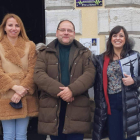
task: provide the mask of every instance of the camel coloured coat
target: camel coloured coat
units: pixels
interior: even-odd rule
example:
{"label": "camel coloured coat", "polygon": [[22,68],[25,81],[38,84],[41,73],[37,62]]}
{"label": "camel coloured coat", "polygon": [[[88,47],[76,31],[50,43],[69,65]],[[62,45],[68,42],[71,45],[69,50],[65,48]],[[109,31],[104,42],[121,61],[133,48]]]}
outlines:
{"label": "camel coloured coat", "polygon": [[[20,36],[14,46],[11,44],[6,36],[4,36],[4,37],[0,42],[0,120],[7,120],[11,119],[24,118],[28,116],[37,116],[38,114],[38,104],[37,97],[34,93],[34,89],[35,89],[33,81],[33,75],[36,58],[35,45],[33,42],[29,41],[28,42],[24,41]],[[24,87],[29,89],[27,94],[21,99],[22,101],[22,105],[23,105],[22,109],[14,109],[14,108],[10,106],[11,98],[14,95],[15,91],[11,89],[14,85],[20,85]]]}

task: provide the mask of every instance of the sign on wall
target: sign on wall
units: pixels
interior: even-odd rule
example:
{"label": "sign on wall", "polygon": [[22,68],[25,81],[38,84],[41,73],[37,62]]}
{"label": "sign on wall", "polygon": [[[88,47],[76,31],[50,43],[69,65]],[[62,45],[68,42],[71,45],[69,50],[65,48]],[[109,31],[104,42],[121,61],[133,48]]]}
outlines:
{"label": "sign on wall", "polygon": [[100,54],[100,47],[99,42],[99,38],[80,38],[80,43],[84,45],[82,46],[86,46],[85,47],[89,48],[89,49],[92,53],[93,54],[97,55]]}
{"label": "sign on wall", "polygon": [[[79,40],[81,44],[84,44],[82,45],[86,47],[89,48],[89,50],[93,53],[91,54],[99,55],[100,53],[100,49],[99,38],[80,38],[80,40]],[[88,90],[88,91],[90,99],[94,100],[94,92],[93,87]]]}
{"label": "sign on wall", "polygon": [[102,6],[102,0],[76,0],[76,7],[85,7],[98,6]]}

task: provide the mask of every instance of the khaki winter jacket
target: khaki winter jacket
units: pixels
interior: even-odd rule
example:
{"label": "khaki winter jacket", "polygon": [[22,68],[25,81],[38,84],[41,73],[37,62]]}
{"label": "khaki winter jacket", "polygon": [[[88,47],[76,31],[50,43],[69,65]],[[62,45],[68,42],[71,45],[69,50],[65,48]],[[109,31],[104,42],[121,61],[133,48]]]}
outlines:
{"label": "khaki winter jacket", "polygon": [[[11,119],[24,118],[28,116],[37,116],[38,112],[38,104],[37,99],[35,95],[33,95],[35,89],[33,79],[33,75],[36,58],[35,48],[35,44],[34,43],[30,41],[26,42],[20,37],[18,39],[14,47],[9,41],[5,35],[4,37],[0,43],[0,120],[7,120]],[[14,108],[10,106],[11,98],[14,95],[15,91],[11,89],[14,85],[21,85],[24,87],[29,89],[28,94],[21,99],[22,101],[22,105],[23,105],[22,109],[14,109]]]}
{"label": "khaki winter jacket", "polygon": [[[82,133],[89,132],[91,127],[90,103],[89,101],[88,90],[93,84],[95,75],[95,68],[91,60],[91,52],[81,44],[78,41],[74,40],[70,50],[69,59],[70,81],[70,85],[68,86],[72,92],[73,94],[74,100],[72,103],[68,103],[67,105],[65,118],[64,122],[64,126],[63,133],[67,134],[72,133]],[[43,134],[58,135],[59,119],[60,107],[61,101],[59,97],[57,97],[57,95],[60,91],[59,87],[65,86],[61,83],[61,77],[59,59],[59,55],[58,40],[56,39],[47,46],[48,47],[44,46],[40,49],[37,60],[35,68],[34,78],[35,82],[38,86],[41,91],[40,99],[39,104],[39,115],[38,132]]]}

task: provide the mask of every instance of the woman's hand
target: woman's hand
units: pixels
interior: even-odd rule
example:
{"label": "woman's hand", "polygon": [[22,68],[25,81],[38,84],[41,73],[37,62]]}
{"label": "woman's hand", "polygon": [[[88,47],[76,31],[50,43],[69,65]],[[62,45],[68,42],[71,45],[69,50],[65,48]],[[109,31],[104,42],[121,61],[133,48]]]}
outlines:
{"label": "woman's hand", "polygon": [[122,78],[123,83],[125,86],[129,86],[135,83],[134,82],[134,81],[130,75],[124,74],[125,78]]}
{"label": "woman's hand", "polygon": [[19,94],[15,93],[12,97],[11,100],[12,102],[17,103],[21,100],[21,96]]}
{"label": "woman's hand", "polygon": [[28,93],[28,89],[27,89],[22,86],[14,85],[12,88],[14,91],[22,97],[23,97]]}

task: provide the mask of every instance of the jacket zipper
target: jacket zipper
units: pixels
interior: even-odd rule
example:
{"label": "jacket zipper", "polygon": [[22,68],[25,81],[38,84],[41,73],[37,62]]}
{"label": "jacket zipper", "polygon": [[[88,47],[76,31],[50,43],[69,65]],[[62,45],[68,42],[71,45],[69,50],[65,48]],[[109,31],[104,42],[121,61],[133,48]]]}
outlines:
{"label": "jacket zipper", "polygon": [[[84,53],[86,52],[83,51],[80,53],[81,50],[85,50],[84,49],[80,49],[77,54],[72,63],[69,70],[70,70],[70,78],[72,74],[71,72],[72,68],[72,67],[75,62],[76,59],[79,55],[79,57]],[[70,84],[71,82],[71,77],[70,79]],[[73,71],[73,73],[74,73],[74,72]]]}
{"label": "jacket zipper", "polygon": [[[56,58],[57,56],[58,62],[58,80],[60,83],[61,79],[60,66],[59,62],[59,58],[57,54],[55,53]],[[58,104],[56,116],[57,116],[58,110],[60,114],[61,102],[58,101]],[[57,124],[59,128],[59,119],[58,118],[60,117],[57,117]],[[58,132],[57,130],[57,134],[58,136]]]}
{"label": "jacket zipper", "polygon": [[60,71],[62,71],[60,69],[59,58],[57,54],[55,53],[56,58],[57,56],[58,62],[58,79],[59,77],[58,81],[61,82],[61,75]]}
{"label": "jacket zipper", "polygon": [[123,84],[122,82],[122,98],[123,112],[123,128],[124,136],[127,140],[127,127],[125,119],[126,118],[126,114],[125,109],[126,111],[125,98],[125,93],[126,89],[124,85]]}
{"label": "jacket zipper", "polygon": [[[80,51],[83,49],[80,49],[77,54],[72,63],[70,67],[70,76],[71,74],[71,70],[74,63],[76,59],[79,55]],[[83,52],[80,54],[81,55],[85,52]]]}

